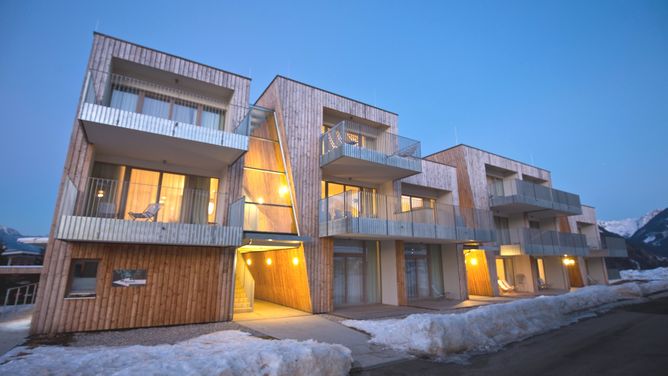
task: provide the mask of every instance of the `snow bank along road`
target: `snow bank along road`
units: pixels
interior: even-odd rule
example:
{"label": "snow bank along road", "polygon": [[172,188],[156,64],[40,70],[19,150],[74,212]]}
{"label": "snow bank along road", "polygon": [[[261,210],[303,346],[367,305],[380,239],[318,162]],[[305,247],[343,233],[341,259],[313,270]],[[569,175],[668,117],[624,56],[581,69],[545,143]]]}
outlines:
{"label": "snow bank along road", "polygon": [[344,375],[349,372],[352,360],[350,350],[340,345],[323,344],[314,341],[268,340],[252,337],[247,333],[239,331],[220,331],[171,345],[106,347],[76,347],[44,346],[31,349],[24,347],[17,347],[0,359],[0,374],[8,375],[185,375]]}
{"label": "snow bank along road", "polygon": [[546,296],[481,307],[459,314],[415,314],[402,319],[396,319],[372,321],[346,320],[343,324],[369,333],[372,337],[372,342],[417,355],[443,358],[454,355],[483,353],[495,351],[509,343],[517,341],[575,322],[584,317],[590,317],[598,311],[608,309],[613,305],[638,303],[646,301],[645,296],[661,291],[668,290],[668,267],[645,271],[622,271],[622,278],[637,280],[611,286],[589,286],[567,294],[556,296]]}

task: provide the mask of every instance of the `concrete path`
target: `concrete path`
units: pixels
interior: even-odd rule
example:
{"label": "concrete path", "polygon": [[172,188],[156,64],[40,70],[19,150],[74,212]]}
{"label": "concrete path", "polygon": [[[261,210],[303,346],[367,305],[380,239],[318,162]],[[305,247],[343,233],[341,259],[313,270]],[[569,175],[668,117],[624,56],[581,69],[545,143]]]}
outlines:
{"label": "concrete path", "polygon": [[352,329],[318,315],[307,316],[237,322],[241,325],[256,331],[278,339],[285,339],[306,340],[311,339],[321,342],[340,344],[347,347],[351,350],[354,361],[353,368],[366,368],[386,363],[409,359],[408,355],[378,346],[369,344],[369,336],[361,332]]}

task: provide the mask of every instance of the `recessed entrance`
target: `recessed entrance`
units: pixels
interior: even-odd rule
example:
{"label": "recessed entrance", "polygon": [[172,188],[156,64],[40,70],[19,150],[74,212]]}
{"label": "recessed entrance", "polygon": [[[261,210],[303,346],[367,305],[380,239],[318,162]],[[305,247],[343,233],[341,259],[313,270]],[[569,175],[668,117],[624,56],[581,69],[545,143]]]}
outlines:
{"label": "recessed entrance", "polygon": [[246,246],[238,248],[235,276],[234,307],[234,320],[245,320],[269,318],[289,317],[310,314],[311,306],[303,247],[286,248],[278,246]]}
{"label": "recessed entrance", "polygon": [[566,269],[569,281],[570,287],[574,287],[578,288],[580,287],[584,287],[584,284],[580,267],[577,257],[568,257],[564,257],[562,262]]}

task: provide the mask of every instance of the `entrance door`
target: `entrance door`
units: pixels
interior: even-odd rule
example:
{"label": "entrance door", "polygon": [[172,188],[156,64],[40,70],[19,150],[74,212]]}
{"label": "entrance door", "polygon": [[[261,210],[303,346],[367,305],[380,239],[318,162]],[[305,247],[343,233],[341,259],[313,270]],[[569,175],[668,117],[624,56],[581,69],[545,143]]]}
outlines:
{"label": "entrance door", "polygon": [[444,296],[442,265],[440,249],[439,245],[413,244],[406,244],[404,256],[405,260],[405,280],[407,296],[409,300],[424,298],[434,298]]}

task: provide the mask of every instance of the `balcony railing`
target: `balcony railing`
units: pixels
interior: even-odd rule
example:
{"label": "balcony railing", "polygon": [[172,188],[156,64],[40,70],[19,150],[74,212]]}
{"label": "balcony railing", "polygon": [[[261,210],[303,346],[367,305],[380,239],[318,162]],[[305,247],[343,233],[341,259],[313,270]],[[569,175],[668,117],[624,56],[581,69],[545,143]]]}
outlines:
{"label": "balcony railing", "polygon": [[543,210],[548,210],[569,215],[576,215],[582,213],[579,195],[547,187],[541,185],[518,179],[508,181],[504,182],[502,190],[494,189],[490,189],[490,207],[497,209],[503,209],[505,206],[511,210],[516,209],[520,211]]}
{"label": "balcony railing", "polygon": [[504,246],[519,246],[523,254],[536,255],[562,255],[587,256],[589,249],[585,236],[581,234],[569,233],[555,231],[524,228],[509,229],[497,230],[497,242],[501,247],[501,252],[503,256],[505,252]]}
{"label": "balcony railing", "polygon": [[[85,125],[94,124],[108,126],[213,145],[243,152],[248,148],[248,140],[243,128],[238,128],[233,132],[224,132],[225,116],[225,105],[220,99],[208,97],[195,92],[163,85],[117,74],[95,71],[90,71],[87,77],[79,117]],[[95,138],[98,133],[94,133],[90,136]],[[229,158],[239,156],[235,154]]]}
{"label": "balcony railing", "polygon": [[320,163],[321,167],[328,165],[343,157],[352,158],[389,168],[393,168],[405,171],[397,176],[404,177],[421,172],[421,142],[388,132],[386,130],[345,120],[339,123],[321,136],[321,152]]}
{"label": "balcony railing", "polygon": [[208,190],[125,182],[109,179],[89,178],[86,190],[79,194],[79,204],[72,215],[64,215],[60,221],[57,237],[63,240],[192,245],[215,246],[233,246],[241,243],[242,225],[243,216],[238,213],[237,204],[230,205],[227,226],[220,223],[217,211],[226,202],[226,195]]}
{"label": "balcony railing", "polygon": [[626,244],[626,240],[624,238],[607,236],[603,236],[601,239],[601,244],[603,249],[607,250],[607,257],[628,257],[628,253]]}
{"label": "balcony railing", "polygon": [[429,240],[490,242],[494,240],[493,219],[490,211],[470,208],[464,208],[453,205],[436,204],[432,207],[408,210],[402,210],[401,198],[382,195],[371,192],[349,191],[320,200],[319,208],[320,236],[332,236],[361,235],[401,239],[418,239]]}

